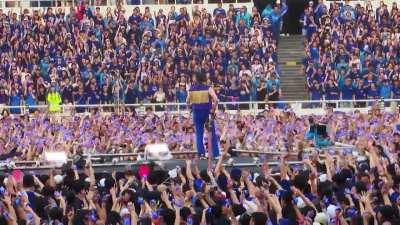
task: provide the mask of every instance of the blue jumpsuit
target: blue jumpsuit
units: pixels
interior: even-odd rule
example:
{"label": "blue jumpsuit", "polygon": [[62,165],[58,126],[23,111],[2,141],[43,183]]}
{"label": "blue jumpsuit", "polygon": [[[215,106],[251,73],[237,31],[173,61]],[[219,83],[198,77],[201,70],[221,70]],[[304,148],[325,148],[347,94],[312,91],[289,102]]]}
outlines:
{"label": "blue jumpsuit", "polygon": [[[192,85],[189,91],[189,101],[192,106],[194,125],[195,125],[196,141],[196,146],[199,156],[205,156],[205,150],[203,141],[204,133],[204,128],[205,124],[209,121],[210,113],[212,105],[211,102],[211,98],[208,91],[209,90],[209,86],[201,84],[195,84],[197,85]],[[218,138],[216,134],[214,121],[212,119],[210,126],[211,133],[212,151],[212,156],[215,157],[219,156]]]}

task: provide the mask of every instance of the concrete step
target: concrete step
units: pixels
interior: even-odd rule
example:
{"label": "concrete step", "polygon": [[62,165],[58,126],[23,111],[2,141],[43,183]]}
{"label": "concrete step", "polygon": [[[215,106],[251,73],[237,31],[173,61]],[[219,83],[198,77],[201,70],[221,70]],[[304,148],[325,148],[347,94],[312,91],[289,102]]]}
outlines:
{"label": "concrete step", "polygon": [[303,51],[305,46],[304,45],[300,43],[295,43],[295,42],[293,43],[288,43],[283,45],[279,45],[278,48],[278,50],[293,49],[298,50],[302,49]]}
{"label": "concrete step", "polygon": [[[283,63],[280,68],[281,72],[280,76],[282,93],[283,94],[282,99],[287,100],[305,100],[309,98],[308,94],[305,87],[305,78],[302,72],[300,63],[303,58],[305,53],[304,46],[304,37],[300,35],[295,35],[297,36],[281,37],[278,46],[278,59],[279,63]],[[296,62],[296,65],[287,65],[286,62]]]}

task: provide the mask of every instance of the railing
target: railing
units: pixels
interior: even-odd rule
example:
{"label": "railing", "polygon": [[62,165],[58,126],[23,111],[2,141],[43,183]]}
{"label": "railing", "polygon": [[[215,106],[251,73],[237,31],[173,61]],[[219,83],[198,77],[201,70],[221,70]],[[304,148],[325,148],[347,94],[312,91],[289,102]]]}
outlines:
{"label": "railing", "polygon": [[[89,0],[87,5],[94,6],[104,6],[127,5],[181,5],[204,4],[216,4],[220,2],[220,0]],[[10,8],[21,7],[68,7],[77,5],[79,1],[71,0],[0,0],[0,7]],[[254,0],[225,0],[223,2],[224,4],[243,3],[250,3]]]}
{"label": "railing", "polygon": [[[118,4],[127,5],[168,5],[175,4],[181,5],[204,4],[218,4],[221,0],[88,0],[88,5],[93,6],[105,6],[110,7],[114,6]],[[68,7],[77,5],[79,1],[73,0],[0,0],[0,7],[3,8],[30,7]],[[222,3],[225,4],[251,3],[254,0],[222,0]],[[353,6],[359,4],[363,6],[368,2],[364,0],[353,0],[348,3]],[[371,3],[374,9],[375,8],[379,7],[381,0],[370,0]],[[398,0],[385,0],[385,2],[390,8],[392,3]],[[329,4],[334,0],[328,0],[324,3],[329,7]],[[343,3],[346,1],[334,1],[339,3]]]}
{"label": "railing", "polygon": [[[243,113],[256,115],[259,113],[272,108],[289,109],[299,115],[319,114],[323,114],[328,107],[336,111],[352,112],[356,110],[367,113],[370,110],[372,106],[378,106],[381,110],[392,111],[396,108],[400,99],[366,99],[364,100],[313,100],[291,101],[277,101],[255,102],[251,101],[243,102],[220,102],[218,108],[220,110],[225,110],[231,113],[234,113],[239,110]],[[73,114],[77,114],[95,111],[119,113],[135,110],[136,113],[143,114],[148,108],[159,114],[165,112],[176,114],[186,114],[190,113],[188,105],[185,103],[173,103],[154,103],[132,104],[97,104],[75,105],[61,105],[58,114],[67,116]],[[15,106],[0,105],[0,111],[8,110],[10,112],[16,114],[28,114],[38,110],[43,112],[47,111],[48,107],[47,105],[26,106],[27,105]]]}
{"label": "railing", "polygon": [[[252,150],[232,150],[235,152],[241,157],[231,158],[222,164],[226,167],[258,167],[265,163],[266,163],[271,167],[275,167],[279,166],[279,159],[284,156],[288,156],[287,160],[289,165],[301,165],[303,162],[298,160],[298,154],[294,152],[290,153],[286,152],[264,152]],[[120,171],[123,171],[127,166],[134,167],[145,164],[151,163],[151,161],[138,161],[135,159],[140,154],[136,153],[117,153],[113,154],[93,154],[89,155],[85,154],[80,157],[84,158],[91,157],[92,165],[95,170],[101,171],[113,169]],[[0,162],[0,172],[5,172],[17,169],[27,171],[36,171],[40,173],[52,169],[60,169],[63,167],[52,165],[45,161],[6,161],[4,162]],[[185,161],[175,157],[172,161],[152,161],[157,165],[161,167],[175,167],[176,165],[185,166]],[[186,155],[185,159],[189,158],[193,159],[197,152],[193,151],[187,152],[172,152],[173,156],[182,155]],[[326,153],[321,152],[318,156],[323,159]],[[72,163],[74,159],[68,159],[68,161]],[[261,159],[261,155],[264,155],[263,159]]]}
{"label": "railing", "polygon": [[[196,151],[189,151],[185,152],[170,152],[174,157],[174,159],[166,161],[157,161],[137,160],[140,153],[120,153],[98,154],[83,154],[78,158],[85,159],[90,157],[92,164],[92,166],[96,172],[101,172],[113,170],[122,172],[128,167],[132,168],[137,167],[140,165],[154,163],[158,166],[165,169],[171,169],[177,166],[185,166],[185,159],[193,159],[197,153]],[[240,157],[231,157],[223,163],[224,166],[229,168],[234,167],[251,167],[256,169],[260,167],[262,164],[267,163],[270,167],[273,170],[279,166],[280,157],[287,157],[286,160],[290,166],[300,166],[304,163],[299,158],[299,153],[295,152],[278,151],[274,152],[268,151],[263,151],[244,149],[239,150],[231,150]],[[5,173],[16,169],[26,171],[34,172],[35,174],[44,173],[49,170],[56,169],[62,169],[64,165],[53,165],[46,161],[38,160],[40,161],[6,161],[0,162],[0,172]],[[329,149],[336,149],[336,154],[332,155],[335,159],[344,153],[346,148],[351,147],[353,152],[357,152],[357,156],[362,156],[354,146],[344,145],[335,142],[335,146],[329,147],[328,151],[324,150],[319,150],[318,158],[324,159],[327,154],[332,154]],[[208,164],[207,160],[201,160],[200,167],[206,168]],[[305,149],[302,154],[309,154],[312,149]],[[74,159],[71,158],[67,160],[69,163],[73,163]],[[178,158],[184,154],[185,158]]]}

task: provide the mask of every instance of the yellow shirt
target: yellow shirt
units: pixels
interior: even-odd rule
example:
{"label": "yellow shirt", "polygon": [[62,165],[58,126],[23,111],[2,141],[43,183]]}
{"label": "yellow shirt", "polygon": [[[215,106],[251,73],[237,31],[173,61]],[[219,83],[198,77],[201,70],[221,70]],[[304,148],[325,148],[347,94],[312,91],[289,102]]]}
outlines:
{"label": "yellow shirt", "polygon": [[53,92],[55,93],[49,93],[47,97],[47,99],[49,106],[49,111],[52,112],[59,112],[61,110],[60,103],[62,102],[60,94],[57,92]]}

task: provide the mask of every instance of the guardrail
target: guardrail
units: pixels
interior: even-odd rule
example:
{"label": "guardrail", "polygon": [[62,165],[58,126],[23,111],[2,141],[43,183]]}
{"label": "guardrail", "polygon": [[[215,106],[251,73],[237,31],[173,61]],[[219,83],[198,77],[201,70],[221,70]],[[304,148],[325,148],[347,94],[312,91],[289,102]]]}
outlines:
{"label": "guardrail", "polygon": [[[136,6],[141,5],[145,6],[164,5],[194,5],[192,4],[205,5],[210,4],[215,5],[220,2],[224,4],[235,4],[252,3],[253,0],[191,0],[87,0],[88,5],[93,6],[101,6],[112,7],[118,4],[125,6],[130,6],[128,5]],[[79,1],[71,0],[0,0],[0,8],[16,8],[20,7],[27,8],[54,7],[65,7],[76,6]],[[347,2],[354,7],[357,4],[364,6],[366,5],[368,1],[362,0],[354,0]],[[375,9],[379,7],[381,0],[370,0],[373,8]],[[397,0],[385,0],[385,2],[391,10],[391,5],[393,2],[397,2]],[[329,9],[330,4],[333,0],[324,1],[326,5]],[[345,3],[345,1],[334,1],[340,3]]]}
{"label": "guardrail", "polygon": [[[279,166],[279,159],[275,157],[281,157],[287,155],[289,156],[288,161],[288,165],[299,165],[303,163],[297,159],[297,153],[279,152],[264,152],[248,150],[233,150],[242,156],[231,158],[223,163],[224,166],[229,167],[259,167],[265,162],[270,166]],[[137,157],[138,153],[118,153],[114,154],[94,154],[90,155],[92,161],[92,167],[96,170],[102,171],[103,170],[115,169],[122,171],[128,166],[135,167],[140,165],[154,163],[159,166],[164,167],[171,167],[172,163],[174,166],[179,165],[184,166],[186,162],[182,159],[174,159],[171,161],[149,161],[145,160],[141,161],[131,160],[126,160],[128,159],[118,161],[109,159],[122,158]],[[16,169],[26,171],[37,171],[41,172],[53,169],[62,169],[62,166],[56,166],[44,161],[6,161],[0,163],[0,172],[5,172]],[[189,152],[172,152],[173,155],[191,154],[195,155],[198,152],[193,151]],[[100,160],[94,160],[97,158],[104,158],[108,158],[108,161]],[[267,157],[260,161],[259,155],[263,155]],[[320,154],[319,157],[324,158],[325,154]],[[89,155],[83,155],[80,157],[85,158],[89,156]],[[73,159],[68,159],[69,162],[73,162]],[[207,160],[202,160],[204,165]],[[171,165],[165,165],[170,163]],[[252,156],[247,155],[254,155]]]}
{"label": "guardrail", "polygon": [[[154,163],[157,165],[167,167],[165,163],[171,163],[171,161],[150,161],[144,160],[138,161],[134,159],[140,154],[138,153],[118,153],[114,154],[100,154],[82,155],[81,158],[86,158],[90,156],[93,168],[98,170],[117,169],[122,172],[127,166],[134,167],[140,165]],[[6,161],[1,163],[0,164],[0,172],[5,172],[16,169],[26,171],[39,171],[39,173],[45,171],[52,169],[60,169],[63,167],[49,164],[49,162],[41,161]],[[284,152],[256,152],[258,151],[247,152],[244,150],[238,150],[237,153],[241,154],[245,153],[246,157],[239,157],[237,161],[229,160],[222,164],[227,167],[257,167],[261,165],[259,158],[247,156],[253,154],[261,154],[274,157],[289,154]],[[197,155],[196,151],[192,151],[188,152],[171,152],[174,156],[181,155],[189,156],[189,158],[194,158],[189,155]],[[277,166],[279,163],[273,158],[269,157],[265,159],[270,166]],[[289,164],[301,164],[301,162],[296,160],[297,154],[293,153],[289,155],[293,157],[291,158]],[[183,159],[178,159],[174,158],[173,161],[174,166],[179,165],[183,166],[185,162]],[[68,162],[73,162],[75,159],[68,159]],[[205,163],[207,160],[203,160]]]}
{"label": "guardrail", "polygon": [[[141,5],[145,6],[162,5],[192,5],[196,4],[201,5],[210,4],[215,5],[222,0],[88,0],[87,2],[89,6],[103,6],[112,7],[117,5],[128,6],[137,6]],[[0,0],[0,7],[11,8],[16,8],[20,7],[25,8],[56,7],[73,7],[77,5],[79,1],[71,0]],[[223,4],[235,4],[252,3],[254,0],[223,0]]]}
{"label": "guardrail", "polygon": [[[377,105],[382,109],[380,110],[392,111],[396,109],[400,99],[366,99],[364,100],[313,100],[291,101],[269,101],[263,102],[257,101],[235,102],[219,102],[218,107],[219,111],[223,109],[231,113],[235,113],[238,109],[243,113],[256,115],[261,112],[272,108],[289,109],[299,115],[319,114],[323,114],[327,108],[331,108],[335,111],[353,112],[354,110],[358,110],[362,112],[368,112],[372,107]],[[172,102],[170,103],[154,103],[132,104],[97,104],[75,105],[70,104],[66,105],[60,105],[60,111],[54,114],[64,116],[89,112],[96,110],[103,112],[107,112],[120,113],[133,110],[142,115],[147,109],[151,109],[159,114],[165,112],[176,114],[190,114],[189,107],[186,103],[178,103]],[[17,106],[0,105],[0,111],[6,110],[13,111],[20,111],[20,114],[28,114],[38,110],[44,112],[48,110],[48,105],[41,105],[29,106],[25,105]]]}

